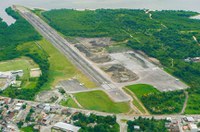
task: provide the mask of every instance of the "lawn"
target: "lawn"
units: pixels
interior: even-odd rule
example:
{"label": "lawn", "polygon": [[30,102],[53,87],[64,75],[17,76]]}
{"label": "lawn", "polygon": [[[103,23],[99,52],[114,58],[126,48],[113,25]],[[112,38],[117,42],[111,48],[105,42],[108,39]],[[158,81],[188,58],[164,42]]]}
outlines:
{"label": "lawn", "polygon": [[133,92],[140,100],[142,96],[146,94],[153,93],[159,93],[159,91],[157,89],[150,85],[144,84],[137,84],[135,85],[131,85],[126,87]]}
{"label": "lawn", "polygon": [[63,102],[62,100],[60,104],[67,107],[79,108],[79,107],[74,101],[72,98],[67,99],[65,102],[63,99]]}
{"label": "lawn", "polygon": [[115,113],[124,113],[128,112],[130,108],[129,107],[128,103],[116,103],[111,100],[108,96],[107,94],[106,94],[102,91],[94,91],[90,92],[86,92],[74,94],[75,97],[82,106],[86,109],[95,110],[104,112]]}

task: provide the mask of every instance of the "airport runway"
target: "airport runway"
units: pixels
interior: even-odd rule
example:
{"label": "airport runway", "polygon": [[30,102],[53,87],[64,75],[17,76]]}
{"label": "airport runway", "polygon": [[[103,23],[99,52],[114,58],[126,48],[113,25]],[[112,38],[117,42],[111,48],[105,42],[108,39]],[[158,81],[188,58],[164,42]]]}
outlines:
{"label": "airport runway", "polygon": [[123,91],[114,84],[112,82],[100,69],[91,62],[81,55],[81,53],[75,48],[66,40],[62,37],[52,28],[40,18],[33,13],[28,10],[27,9],[20,6],[14,6],[16,7],[12,7],[16,10],[30,23],[31,23],[33,27],[35,27],[38,32],[39,32],[48,40],[62,53],[70,60],[79,68],[86,74],[90,76],[93,80],[103,88],[104,88],[107,93],[111,98],[113,101],[118,102],[122,102],[129,101],[130,99],[130,97]]}

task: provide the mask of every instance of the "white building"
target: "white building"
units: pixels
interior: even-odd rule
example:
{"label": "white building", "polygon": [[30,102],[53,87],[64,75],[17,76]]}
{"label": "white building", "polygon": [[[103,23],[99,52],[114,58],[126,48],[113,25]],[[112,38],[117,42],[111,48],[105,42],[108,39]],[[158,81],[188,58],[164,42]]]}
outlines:
{"label": "white building", "polygon": [[196,124],[191,123],[187,126],[189,126],[191,132],[198,132],[198,128]]}
{"label": "white building", "polygon": [[23,103],[17,103],[15,108],[13,109],[16,111],[20,111],[22,109]]}
{"label": "white building", "polygon": [[45,104],[44,111],[45,113],[49,113],[51,111],[51,107],[50,104]]}
{"label": "white building", "polygon": [[0,87],[1,90],[4,90],[12,84],[15,84],[16,82],[16,76],[18,76],[22,77],[24,73],[23,74],[23,70],[18,70],[16,71],[10,71],[4,72],[0,72],[0,79],[4,80],[5,81],[1,82],[0,83],[4,84],[4,85]]}
{"label": "white building", "polygon": [[69,124],[61,122],[56,123],[52,128],[52,131],[57,131],[70,132],[78,132],[80,128],[81,127],[79,127]]}

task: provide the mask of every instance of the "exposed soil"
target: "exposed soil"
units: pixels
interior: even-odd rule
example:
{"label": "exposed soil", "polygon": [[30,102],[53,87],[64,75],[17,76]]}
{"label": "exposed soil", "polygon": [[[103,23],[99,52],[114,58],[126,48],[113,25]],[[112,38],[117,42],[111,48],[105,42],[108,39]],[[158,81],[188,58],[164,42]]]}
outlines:
{"label": "exposed soil", "polygon": [[57,100],[58,98],[58,96],[55,92],[51,91],[46,91],[39,93],[36,98],[36,101],[38,101],[46,103],[51,103]]}
{"label": "exposed soil", "polygon": [[80,52],[84,53],[86,57],[87,57],[92,61],[96,63],[102,63],[111,61],[111,58],[105,49],[107,47],[113,43],[111,42],[110,38],[77,38],[77,41],[81,42],[77,44],[75,44],[75,46]]}
{"label": "exposed soil", "polygon": [[102,67],[101,68],[110,75],[112,80],[119,83],[123,82],[127,82],[134,81],[140,78],[137,75],[131,71],[127,69],[123,66],[119,64],[112,64],[114,65],[109,65]]}

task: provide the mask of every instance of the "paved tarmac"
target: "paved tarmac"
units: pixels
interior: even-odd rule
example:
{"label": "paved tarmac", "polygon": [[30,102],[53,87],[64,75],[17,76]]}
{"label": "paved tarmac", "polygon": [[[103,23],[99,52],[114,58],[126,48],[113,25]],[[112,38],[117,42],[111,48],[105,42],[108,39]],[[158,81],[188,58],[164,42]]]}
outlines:
{"label": "paved tarmac", "polygon": [[110,54],[113,59],[135,73],[139,76],[139,79],[135,81],[126,83],[122,83],[118,85],[124,85],[125,86],[133,84],[148,84],[152,85],[156,88],[161,91],[172,91],[176,90],[185,89],[189,87],[178,79],[174,77],[155,65],[151,63],[144,58],[140,55],[132,51],[129,52],[117,53]]}

